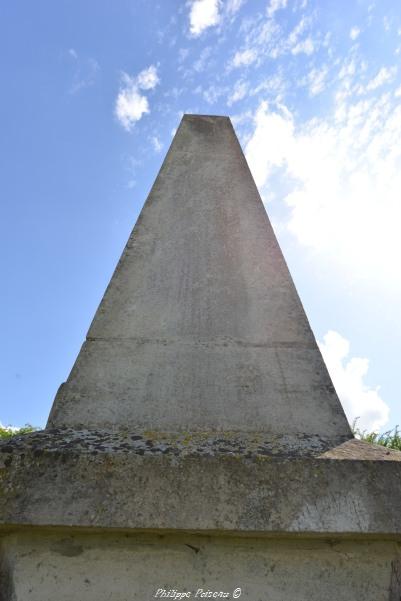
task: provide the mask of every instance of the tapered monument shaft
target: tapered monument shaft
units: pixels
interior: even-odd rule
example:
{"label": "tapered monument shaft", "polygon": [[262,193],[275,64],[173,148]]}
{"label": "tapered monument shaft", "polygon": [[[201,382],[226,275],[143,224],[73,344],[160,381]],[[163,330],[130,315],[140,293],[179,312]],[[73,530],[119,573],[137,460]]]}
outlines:
{"label": "tapered monument shaft", "polygon": [[164,431],[199,430],[228,430],[277,434],[308,434],[333,439],[349,434],[349,427],[331,382],[237,138],[228,118],[185,115],[91,326],[87,338],[69,378],[56,398],[49,423],[53,426],[112,428],[126,427]]}

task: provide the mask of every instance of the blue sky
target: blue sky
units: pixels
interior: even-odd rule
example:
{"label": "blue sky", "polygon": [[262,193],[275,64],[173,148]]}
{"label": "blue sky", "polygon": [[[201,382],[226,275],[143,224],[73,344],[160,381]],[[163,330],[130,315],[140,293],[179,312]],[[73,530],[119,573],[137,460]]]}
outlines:
{"label": "blue sky", "polygon": [[207,0],[150,2],[146,0],[67,0],[13,1],[0,6],[0,55],[2,79],[1,194],[1,379],[0,420],[3,424],[44,426],[58,385],[66,379],[95,311],[183,113],[227,114],[231,117],[266,206],[312,326],[350,421],[360,415],[360,426],[385,430],[401,422],[399,375],[401,328],[400,232],[401,148],[401,4],[392,0],[369,1],[275,0]]}

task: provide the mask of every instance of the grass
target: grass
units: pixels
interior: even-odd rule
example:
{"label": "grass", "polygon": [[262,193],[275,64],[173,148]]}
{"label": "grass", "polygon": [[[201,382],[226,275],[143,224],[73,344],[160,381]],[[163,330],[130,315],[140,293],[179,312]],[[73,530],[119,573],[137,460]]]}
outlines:
{"label": "grass", "polygon": [[38,429],[31,425],[27,424],[20,428],[15,428],[8,426],[0,426],[0,440],[11,438],[13,436],[30,433],[35,431]]}
{"label": "grass", "polygon": [[357,423],[358,419],[355,419],[352,425],[352,430],[355,436],[359,439],[370,443],[375,444],[381,445],[388,448],[396,450],[401,451],[401,432],[398,425],[394,428],[385,432],[381,434],[374,432],[369,432],[366,430],[361,430],[357,427]]}

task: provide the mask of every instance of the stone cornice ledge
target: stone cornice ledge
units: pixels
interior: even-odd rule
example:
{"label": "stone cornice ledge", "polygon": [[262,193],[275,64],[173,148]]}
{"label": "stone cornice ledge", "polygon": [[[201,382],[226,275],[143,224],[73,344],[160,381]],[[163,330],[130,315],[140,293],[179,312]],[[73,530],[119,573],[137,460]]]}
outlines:
{"label": "stone cornice ledge", "polygon": [[210,533],[221,532],[254,535],[382,535],[401,538],[401,453],[350,439],[333,447],[315,437],[288,440],[284,437],[264,440],[257,436],[228,433],[165,435],[60,430],[39,432],[0,443],[0,526],[5,529],[32,526],[165,531],[177,530]]}

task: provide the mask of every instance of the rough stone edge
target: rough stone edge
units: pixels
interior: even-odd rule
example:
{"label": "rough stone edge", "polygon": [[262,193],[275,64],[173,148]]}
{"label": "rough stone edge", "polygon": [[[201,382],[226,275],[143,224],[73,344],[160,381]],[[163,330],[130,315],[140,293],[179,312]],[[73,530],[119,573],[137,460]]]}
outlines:
{"label": "rough stone edge", "polygon": [[0,523],[5,527],[29,526],[58,527],[118,528],[125,530],[180,530],[196,532],[224,532],[235,531],[257,536],[261,533],[338,535],[354,533],[379,534],[401,536],[399,509],[401,502],[401,461],[323,457],[272,457],[261,455],[168,455],[161,452],[142,454],[127,452],[75,452],[71,450],[30,452],[26,450],[15,453],[4,453],[0,478]]}
{"label": "rough stone edge", "polygon": [[306,457],[326,459],[345,459],[401,461],[401,452],[378,445],[373,445],[347,436],[339,437],[334,447],[332,441],[316,435],[271,435],[265,433],[213,432],[186,432],[166,433],[149,431],[143,432],[115,431],[61,428],[41,431],[14,437],[0,442],[0,464],[11,460],[4,455],[32,453],[36,456],[46,453],[70,453],[79,454],[116,453],[146,455],[168,455],[176,457],[195,456],[232,456],[250,458],[260,456],[274,458],[299,458]]}

